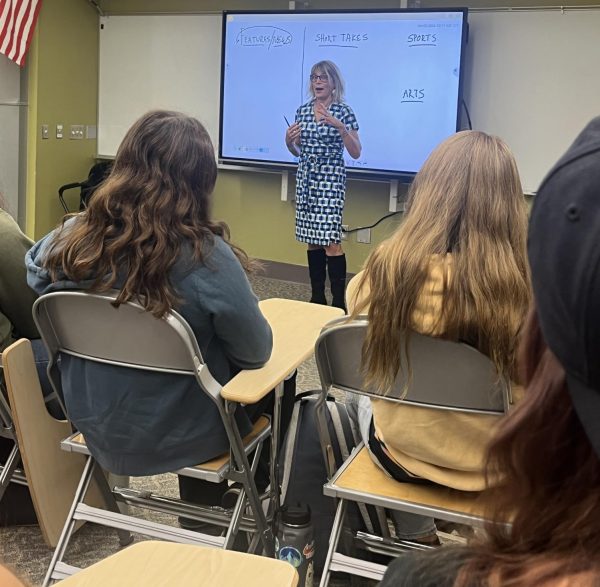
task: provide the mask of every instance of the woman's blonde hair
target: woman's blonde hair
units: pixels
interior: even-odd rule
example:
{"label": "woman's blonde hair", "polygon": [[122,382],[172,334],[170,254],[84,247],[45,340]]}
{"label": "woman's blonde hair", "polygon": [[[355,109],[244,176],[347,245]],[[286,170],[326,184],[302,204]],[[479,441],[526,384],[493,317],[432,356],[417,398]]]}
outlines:
{"label": "woman's blonde hair", "polygon": [[[328,60],[324,60],[316,63],[312,66],[310,74],[312,76],[315,72],[320,71],[326,74],[333,85],[334,91],[334,102],[343,102],[345,98],[345,84],[340,70],[334,62]],[[313,91],[312,84],[309,78],[309,94],[314,98],[315,96]]]}
{"label": "woman's blonde hair", "polygon": [[[382,392],[389,390],[402,364],[402,354],[408,351],[399,347],[401,339],[408,340],[408,330],[420,327],[412,322],[415,309],[423,304],[422,294],[432,261],[438,256],[452,255],[451,269],[445,273],[441,309],[430,333],[449,339],[467,342],[486,354],[494,361],[499,373],[510,374],[513,368],[516,338],[530,299],[530,282],[526,251],[526,206],[515,160],[507,145],[499,138],[476,131],[463,131],[448,138],[433,151],[415,178],[410,191],[406,217],[397,232],[370,255],[358,288],[368,292],[353,311],[353,316],[363,313],[368,305],[369,324],[363,354],[366,383]],[[435,314],[436,308],[426,308]]]}

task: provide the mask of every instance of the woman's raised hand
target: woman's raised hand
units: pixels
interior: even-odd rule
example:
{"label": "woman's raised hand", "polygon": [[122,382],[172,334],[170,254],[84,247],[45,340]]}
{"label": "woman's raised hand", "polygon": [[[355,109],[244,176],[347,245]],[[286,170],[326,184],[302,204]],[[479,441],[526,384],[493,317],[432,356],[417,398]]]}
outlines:
{"label": "woman's raised hand", "polygon": [[286,135],[286,143],[289,145],[295,145],[299,146],[301,138],[301,128],[298,123],[294,123],[287,128]]}
{"label": "woman's raised hand", "polygon": [[315,106],[315,117],[318,123],[324,123],[334,127],[341,133],[345,129],[344,124],[340,120],[335,117],[331,115],[327,108],[321,102],[317,102]]}

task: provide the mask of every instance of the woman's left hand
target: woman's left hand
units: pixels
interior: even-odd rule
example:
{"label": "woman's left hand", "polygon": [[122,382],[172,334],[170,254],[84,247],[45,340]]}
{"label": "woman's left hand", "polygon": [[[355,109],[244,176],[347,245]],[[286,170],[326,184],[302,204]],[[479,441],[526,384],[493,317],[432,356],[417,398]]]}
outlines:
{"label": "woman's left hand", "polygon": [[340,120],[335,117],[331,115],[327,108],[321,103],[317,103],[315,110],[316,117],[318,123],[324,123],[334,127],[341,133],[345,130],[345,126]]}

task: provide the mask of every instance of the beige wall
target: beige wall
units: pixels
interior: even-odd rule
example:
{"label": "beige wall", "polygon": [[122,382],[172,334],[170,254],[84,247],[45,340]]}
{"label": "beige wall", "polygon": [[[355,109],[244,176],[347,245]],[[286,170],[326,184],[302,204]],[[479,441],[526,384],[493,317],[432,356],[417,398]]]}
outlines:
{"label": "beige wall", "polygon": [[[73,141],[66,138],[42,140],[39,130],[41,124],[50,124],[52,132],[56,123],[64,124],[66,133],[70,124],[95,124],[97,116],[98,40],[98,15],[86,0],[52,0],[44,2],[29,59],[30,67],[29,84],[30,100],[29,123],[27,232],[38,239],[59,221],[61,214],[56,192],[60,185],[85,178],[92,163],[96,147],[94,140]],[[294,211],[292,203],[280,201],[280,180],[278,175],[253,172],[221,171],[214,196],[214,216],[230,224],[233,240],[253,256],[264,259],[301,265],[305,263],[304,247],[293,239]],[[250,2],[243,0],[101,0],[100,5],[107,13],[208,11],[230,9],[287,9],[287,0],[265,0]],[[348,185],[344,223],[353,227],[371,224],[388,212],[388,185],[383,183],[350,181]],[[397,216],[383,222],[372,231],[372,245],[357,244],[354,235],[343,245],[347,253],[349,272],[358,271],[372,248],[388,236],[401,218]],[[399,7],[399,1],[345,0],[312,0],[309,8],[384,8]],[[526,5],[528,0],[478,0],[469,2],[469,6]],[[452,0],[422,0],[422,6],[449,6],[458,4]],[[554,0],[529,0],[529,4],[555,4]],[[71,205],[76,206],[76,194],[72,191]],[[569,4],[585,4],[587,0],[575,0]]]}

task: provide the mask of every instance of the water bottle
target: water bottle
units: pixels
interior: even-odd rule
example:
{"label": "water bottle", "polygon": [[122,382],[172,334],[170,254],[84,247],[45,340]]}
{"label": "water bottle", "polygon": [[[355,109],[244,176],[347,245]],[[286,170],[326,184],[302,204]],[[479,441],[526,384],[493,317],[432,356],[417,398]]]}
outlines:
{"label": "water bottle", "polygon": [[296,568],[299,576],[298,587],[313,587],[314,561],[314,531],[311,521],[311,512],[309,506],[299,504],[294,506],[284,506],[281,511],[280,523],[276,543],[277,555],[280,560],[286,561]]}

